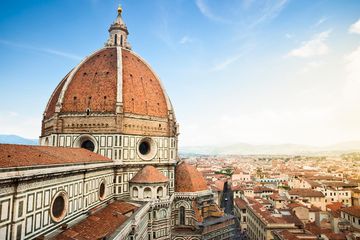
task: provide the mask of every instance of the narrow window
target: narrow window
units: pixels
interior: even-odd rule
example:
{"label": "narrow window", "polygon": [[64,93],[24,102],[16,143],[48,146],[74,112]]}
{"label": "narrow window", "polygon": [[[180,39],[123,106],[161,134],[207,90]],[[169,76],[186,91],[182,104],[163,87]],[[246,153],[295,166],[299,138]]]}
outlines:
{"label": "narrow window", "polygon": [[114,39],[114,45],[117,45],[117,34],[115,34]]}
{"label": "narrow window", "polygon": [[185,208],[186,207],[182,206],[180,208],[180,225],[185,225]]}

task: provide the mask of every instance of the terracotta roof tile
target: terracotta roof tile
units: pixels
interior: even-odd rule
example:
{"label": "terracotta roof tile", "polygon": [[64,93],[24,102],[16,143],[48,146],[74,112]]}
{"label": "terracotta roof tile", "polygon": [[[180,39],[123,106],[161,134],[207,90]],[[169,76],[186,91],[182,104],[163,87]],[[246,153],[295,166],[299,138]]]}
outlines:
{"label": "terracotta roof tile", "polygon": [[300,233],[297,229],[295,232],[291,232],[288,230],[277,230],[279,231],[274,231],[274,234],[277,236],[282,237],[279,239],[286,240],[300,240],[304,239],[309,240],[316,240],[317,238],[318,237],[306,231],[301,231]]}
{"label": "terracotta roof tile", "polygon": [[128,218],[125,214],[134,211],[138,208],[136,206],[126,202],[115,201],[104,208],[98,211],[81,222],[59,234],[59,235],[54,238],[56,240],[74,240],[97,239],[102,239],[109,236],[117,230]]}
{"label": "terracotta roof tile", "polygon": [[327,206],[325,207],[333,212],[339,211],[340,209],[344,207],[343,203],[341,202],[334,202],[330,204],[325,205]]}
{"label": "terracotta roof tile", "polygon": [[204,178],[200,172],[194,167],[184,162],[182,162],[176,166],[175,191],[178,192],[194,192],[208,190],[208,187]]}
{"label": "terracotta roof tile", "polygon": [[42,165],[67,164],[89,163],[102,162],[112,162],[112,160],[110,159],[92,152],[81,148],[64,148],[58,147],[36,146],[19,145],[11,144],[0,144],[0,168],[13,167],[20,167]]}
{"label": "terracotta roof tile", "polygon": [[[118,58],[122,57],[122,89],[123,109],[125,113],[144,115],[159,117],[166,117],[168,113],[167,97],[158,78],[146,63],[132,52],[122,48],[122,56],[117,56],[117,51],[115,47],[106,47],[96,52],[83,62],[78,68],[74,74],[65,91],[60,113],[72,113],[85,112],[89,108],[91,112],[110,112],[114,113],[116,111],[118,70],[117,66]],[[55,106],[64,87],[66,81],[70,73],[61,81],[53,93],[49,101],[47,109],[45,111],[45,119],[49,119],[55,113]]]}
{"label": "terracotta roof tile", "polygon": [[246,205],[247,205],[246,201],[242,200],[244,199],[239,198],[235,198],[235,205],[240,209],[246,209]]}
{"label": "terracotta roof tile", "polygon": [[341,209],[341,211],[350,215],[353,216],[360,218],[360,206],[350,206],[352,207],[348,207]]}
{"label": "terracotta roof tile", "polygon": [[270,188],[266,187],[258,186],[256,187],[254,187],[254,193],[259,193],[270,192],[274,192],[274,190]]}
{"label": "terracotta roof tile", "polygon": [[324,194],[322,192],[311,189],[305,189],[295,188],[288,191],[289,195],[297,195],[303,197],[324,197]]}
{"label": "terracotta roof tile", "polygon": [[123,92],[124,112],[127,112],[142,115],[147,115],[159,117],[166,117],[168,112],[166,97],[159,80],[147,65],[130,51],[123,49],[122,51],[123,73]]}
{"label": "terracotta roof tile", "polygon": [[345,234],[343,233],[337,233],[331,232],[333,233],[326,233],[323,235],[325,235],[329,238],[327,239],[336,240],[346,240],[347,238]]}
{"label": "terracotta roof tile", "polygon": [[148,165],[144,167],[130,180],[130,182],[135,183],[155,183],[168,182],[169,180],[167,177],[162,174],[159,170],[152,166],[150,165]]}
{"label": "terracotta roof tile", "polygon": [[61,112],[85,112],[88,107],[93,112],[114,112],[115,110],[117,90],[117,63],[116,48],[106,48],[99,51],[83,63],[77,71],[68,86],[65,93]]}
{"label": "terracotta roof tile", "polygon": [[308,223],[305,225],[305,229],[309,231],[315,235],[318,235],[327,233],[331,233],[333,231],[330,229],[328,229],[320,227],[318,225],[317,226],[315,222],[310,222],[312,223]]}
{"label": "terracotta roof tile", "polygon": [[269,198],[275,201],[279,201],[283,200],[284,202],[285,198],[281,196],[277,193],[274,193],[270,195]]}

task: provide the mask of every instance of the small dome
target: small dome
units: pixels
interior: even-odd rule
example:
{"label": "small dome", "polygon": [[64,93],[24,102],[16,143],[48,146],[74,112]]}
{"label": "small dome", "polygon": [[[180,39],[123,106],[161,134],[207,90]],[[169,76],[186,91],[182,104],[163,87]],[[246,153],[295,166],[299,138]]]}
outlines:
{"label": "small dome", "polygon": [[175,192],[196,192],[201,191],[208,190],[208,187],[206,182],[204,178],[200,172],[194,167],[184,162],[182,162],[176,166],[175,175],[176,175],[175,182]]}
{"label": "small dome", "polygon": [[167,177],[162,174],[159,170],[154,167],[150,165],[147,165],[138,172],[129,182],[132,183],[159,183],[168,182],[169,180]]}

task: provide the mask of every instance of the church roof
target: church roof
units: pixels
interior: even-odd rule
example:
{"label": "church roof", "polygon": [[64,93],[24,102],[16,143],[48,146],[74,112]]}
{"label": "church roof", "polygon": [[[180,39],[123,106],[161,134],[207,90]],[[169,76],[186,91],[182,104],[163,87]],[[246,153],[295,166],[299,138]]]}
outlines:
{"label": "church roof", "polygon": [[53,93],[50,99],[44,114],[45,119],[52,118],[58,106],[59,114],[78,113],[85,113],[88,108],[92,112],[111,113],[115,113],[117,104],[122,103],[124,113],[160,117],[167,117],[169,108],[167,104],[167,97],[157,76],[150,68],[148,64],[133,52],[124,48],[119,51],[120,47],[110,46],[99,50],[87,58],[71,71],[60,83]]}
{"label": "church roof", "polygon": [[0,168],[33,166],[42,165],[69,164],[89,163],[108,162],[113,162],[109,158],[102,156],[90,151],[86,150],[82,148],[67,148],[59,147],[37,146],[20,145],[10,144],[0,144]]}
{"label": "church roof", "polygon": [[175,182],[175,191],[178,192],[194,192],[208,190],[208,187],[206,182],[204,178],[200,172],[194,167],[184,162],[182,162],[176,166],[176,170],[175,175],[176,175]]}
{"label": "church roof", "polygon": [[64,231],[54,238],[55,240],[96,239],[102,239],[110,236],[129,218],[126,214],[130,212],[134,212],[138,207],[132,204],[125,202],[115,201],[92,215],[87,217],[86,219],[72,227]]}
{"label": "church roof", "polygon": [[167,182],[169,179],[165,176],[157,169],[154,167],[150,165],[148,165],[144,167],[128,182],[137,183],[158,183]]}

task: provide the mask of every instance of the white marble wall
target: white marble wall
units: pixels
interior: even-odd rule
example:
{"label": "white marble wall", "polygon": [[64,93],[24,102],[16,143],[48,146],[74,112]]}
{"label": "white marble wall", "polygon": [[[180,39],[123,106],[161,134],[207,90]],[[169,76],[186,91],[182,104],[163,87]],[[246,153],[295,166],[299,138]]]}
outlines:
{"label": "white marble wall", "polygon": [[[176,138],[170,137],[151,137],[156,143],[156,154],[152,160],[148,161],[142,159],[137,152],[139,141],[144,137],[142,136],[114,134],[95,134],[91,135],[95,139],[96,143],[95,142],[97,153],[110,158],[116,161],[121,161],[126,164],[126,163],[163,162],[175,161],[177,156],[176,145]],[[63,147],[78,147],[77,142],[78,138],[83,135],[78,134],[53,134],[40,138],[40,145],[56,146]]]}
{"label": "white marble wall", "polygon": [[[70,175],[62,175],[55,177],[25,181],[18,182],[18,184],[12,182],[8,188],[1,184],[0,191],[0,207],[1,211],[0,232],[0,239],[25,239],[32,238],[57,227],[63,223],[71,220],[91,208],[100,204],[113,197],[114,189],[113,179],[114,175],[112,169],[106,170],[91,171],[86,173],[73,173]],[[68,198],[68,207],[66,216],[61,222],[57,223],[52,220],[49,214],[51,206],[52,197],[60,191],[66,191]],[[105,198],[102,202],[99,198],[99,183],[104,180],[106,187]]]}

